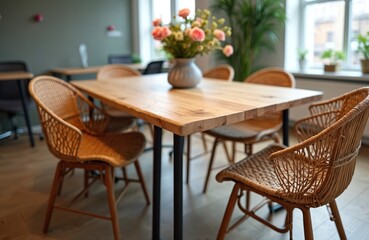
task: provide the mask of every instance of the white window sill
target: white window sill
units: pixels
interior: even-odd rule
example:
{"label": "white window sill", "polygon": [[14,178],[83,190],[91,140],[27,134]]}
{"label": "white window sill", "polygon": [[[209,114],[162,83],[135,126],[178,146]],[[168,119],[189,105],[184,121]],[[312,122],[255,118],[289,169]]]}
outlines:
{"label": "white window sill", "polygon": [[325,72],[321,69],[307,69],[303,71],[297,70],[290,70],[290,71],[294,76],[296,78],[300,78],[316,80],[342,81],[346,82],[355,83],[365,83],[369,84],[369,74],[364,74],[360,71],[343,71],[345,70],[334,72]]}

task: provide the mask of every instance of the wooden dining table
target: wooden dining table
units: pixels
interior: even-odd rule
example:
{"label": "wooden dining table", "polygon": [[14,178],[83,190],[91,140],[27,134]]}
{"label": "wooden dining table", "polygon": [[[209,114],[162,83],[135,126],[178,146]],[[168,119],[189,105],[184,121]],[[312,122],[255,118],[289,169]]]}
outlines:
{"label": "wooden dining table", "polygon": [[184,137],[188,135],[225,125],[234,123],[275,111],[283,111],[284,119],[283,127],[284,131],[283,142],[288,146],[288,109],[292,107],[322,99],[322,92],[309,90],[288,88],[255,84],[234,82],[228,82],[204,78],[197,87],[188,89],[174,89],[167,83],[167,74],[148,75],[101,81],[92,80],[78,81],[72,81],[73,85],[90,96],[129,113],[154,125],[154,149],[153,172],[153,206],[152,239],[160,239],[160,213],[161,161],[162,129],[173,133],[174,147],[174,186],[173,190],[174,212],[173,220],[174,234],[173,239],[179,240],[183,239],[183,172],[182,168]]}
{"label": "wooden dining table", "polygon": [[25,90],[21,81],[30,79],[33,77],[33,73],[29,72],[19,71],[14,71],[9,72],[0,72],[0,81],[17,81],[17,84],[21,102],[24,113],[25,121],[27,129],[31,147],[34,147],[35,144],[34,141],[30,120],[28,109],[26,102],[26,101]]}

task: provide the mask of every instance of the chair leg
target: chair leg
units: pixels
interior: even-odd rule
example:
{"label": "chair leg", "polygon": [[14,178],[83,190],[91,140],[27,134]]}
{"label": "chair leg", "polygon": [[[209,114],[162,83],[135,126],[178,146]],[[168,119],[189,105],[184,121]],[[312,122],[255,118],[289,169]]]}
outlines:
{"label": "chair leg", "polygon": [[[84,172],[84,189],[87,189],[89,184],[89,170],[85,169]],[[86,199],[89,195],[89,191],[87,190],[86,190],[85,195]]]}
{"label": "chair leg", "polygon": [[134,162],[135,167],[136,169],[139,180],[140,183],[145,197],[147,204],[148,205],[150,205],[150,200],[148,192],[146,186],[145,182],[141,169],[140,165],[138,161],[138,160]]}
{"label": "chair leg", "polygon": [[305,240],[313,240],[314,237],[313,236],[312,224],[310,212],[309,208],[301,208],[302,213],[303,213],[304,231]]}
{"label": "chair leg", "polygon": [[339,234],[341,240],[343,240],[347,239],[343,226],[337,205],[335,200],[334,200],[328,204],[331,210],[333,217],[333,221],[335,222],[337,230]]}
{"label": "chair leg", "polygon": [[105,175],[104,180],[107,190],[107,194],[110,212],[111,219],[113,228],[114,236],[116,240],[120,239],[120,233],[117,215],[117,209],[115,199],[114,187],[114,183],[112,173],[112,167],[107,165],[106,167],[105,165]]}
{"label": "chair leg", "polygon": [[189,184],[189,180],[190,168],[191,152],[191,135],[188,135],[187,138],[187,151],[186,155],[187,159],[185,160],[187,160],[186,175],[186,184]]}
{"label": "chair leg", "polygon": [[223,240],[227,231],[229,224],[230,220],[232,216],[235,205],[237,201],[239,188],[239,185],[236,183],[233,189],[228,202],[223,218],[219,231],[218,230],[217,240]]}
{"label": "chair leg", "polygon": [[206,135],[203,133],[201,133],[201,138],[203,143],[204,151],[207,152],[208,150],[207,144],[206,141]]}
{"label": "chair leg", "polygon": [[125,184],[126,187],[129,183],[128,177],[127,176],[127,172],[125,167],[123,167],[121,168],[122,172],[122,177]]}
{"label": "chair leg", "polygon": [[209,179],[213,164],[215,155],[216,148],[219,142],[219,139],[217,138],[215,138],[213,145],[210,161],[209,163],[207,172],[205,180],[203,189],[203,193],[206,193],[207,188]]}
{"label": "chair leg", "polygon": [[54,206],[56,197],[60,188],[61,179],[64,171],[64,167],[61,162],[59,162],[56,168],[52,186],[50,194],[47,208],[45,218],[43,229],[43,232],[47,234],[48,230]]}

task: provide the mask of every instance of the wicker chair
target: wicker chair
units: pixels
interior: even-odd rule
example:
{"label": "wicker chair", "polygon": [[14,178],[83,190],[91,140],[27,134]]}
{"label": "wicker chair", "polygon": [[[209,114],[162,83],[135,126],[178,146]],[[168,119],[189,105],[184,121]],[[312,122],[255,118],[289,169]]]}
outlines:
{"label": "wicker chair", "polygon": [[[115,239],[120,239],[120,235],[117,216],[116,203],[120,200],[128,185],[126,185],[117,200],[115,199],[114,186],[114,167],[123,168],[133,163],[137,171],[138,179],[130,179],[131,182],[140,182],[147,204],[151,203],[150,202],[138,160],[138,158],[144,149],[146,141],[144,136],[138,132],[131,132],[115,134],[111,133],[106,133],[110,118],[105,112],[93,105],[87,98],[71,85],[57,78],[48,76],[40,76],[33,79],[29,85],[29,91],[36,103],[42,128],[50,151],[53,155],[59,159],[54,178],[48,204],[43,230],[46,234],[48,230],[52,214],[54,208],[83,214],[112,221],[113,228]],[[55,206],[56,197],[61,186],[65,175],[73,169],[84,169],[85,175],[85,187],[77,196],[74,200],[85,194],[86,197],[89,188],[99,177],[106,186],[108,200],[110,211],[110,217],[102,216],[61,206]],[[89,171],[99,171],[99,176],[91,181],[88,175]]]}
{"label": "wicker chair", "polygon": [[[122,80],[122,78],[127,77],[134,76],[138,76],[143,75],[139,71],[129,66],[121,64],[110,64],[112,65],[107,65],[101,68],[97,74],[97,80],[112,79]],[[122,125],[127,127],[129,126],[127,122],[128,120],[135,121],[134,126],[138,128],[146,123],[140,120],[129,114],[123,111],[102,103],[102,108],[110,115],[122,119]],[[148,123],[150,131],[152,138],[153,136],[153,127]]]}
{"label": "wicker chair", "polygon": [[[97,76],[97,80],[102,81],[106,79],[114,79],[121,80],[122,77],[136,76],[140,76],[141,74],[139,71],[133,68],[126,65],[120,64],[111,64],[109,65],[104,66],[98,71]],[[133,119],[135,118],[131,115],[125,112],[108,105],[101,103],[102,107],[109,115],[123,118],[123,120],[129,119]]]}
{"label": "wicker chair", "polygon": [[[216,79],[226,81],[232,81],[234,77],[234,71],[233,67],[227,64],[222,64],[210,69],[203,73],[203,77],[208,78]],[[188,136],[187,137],[187,147],[186,156],[187,160],[186,175],[186,184],[189,184],[190,165],[191,157],[191,135],[190,135]],[[208,152],[205,135],[201,132],[201,136],[205,152]],[[223,143],[224,149],[227,151],[225,143]]]}
{"label": "wicker chair", "polygon": [[[214,137],[215,137],[209,164],[204,184],[203,193],[206,192],[211,171],[213,168],[213,164],[218,143],[226,141],[232,141],[232,156],[226,151],[229,163],[232,164],[235,162],[235,157],[236,147],[235,143],[239,142],[245,145],[245,152],[248,157],[254,152],[252,150],[253,144],[266,141],[272,140],[278,144],[280,140],[279,132],[282,126],[282,112],[276,112],[274,113],[267,113],[262,116],[244,121],[238,123],[220,127],[205,132],[205,133]],[[256,72],[248,77],[245,82],[250,83],[261,84],[285,87],[295,87],[295,79],[290,73],[278,68],[267,68]]]}
{"label": "wicker chair", "polygon": [[[357,154],[360,148],[361,139],[369,114],[369,86],[348,93],[336,98],[313,105],[309,108],[313,115],[297,122],[295,127],[299,142],[296,146],[288,147],[274,144],[259,152],[231,166],[217,174],[216,178],[219,182],[226,181],[231,181],[235,182],[224,216],[217,239],[223,239],[227,231],[234,207],[236,202],[242,212],[279,232],[284,233],[290,231],[290,236],[292,240],[292,212],[296,207],[303,212],[304,231],[305,239],[313,239],[312,225],[310,213],[310,209],[326,205],[330,208],[331,218],[335,222],[340,239],[346,239],[346,237],[335,200],[349,185],[354,172]],[[243,190],[254,192],[282,205],[287,211],[285,226],[278,227],[258,216],[256,212],[262,205],[250,210],[248,198],[244,207],[241,202]]]}
{"label": "wicker chair", "polygon": [[225,80],[232,81],[234,77],[234,71],[233,67],[227,64],[222,64],[210,69],[203,73],[203,77],[217,79],[221,80]]}

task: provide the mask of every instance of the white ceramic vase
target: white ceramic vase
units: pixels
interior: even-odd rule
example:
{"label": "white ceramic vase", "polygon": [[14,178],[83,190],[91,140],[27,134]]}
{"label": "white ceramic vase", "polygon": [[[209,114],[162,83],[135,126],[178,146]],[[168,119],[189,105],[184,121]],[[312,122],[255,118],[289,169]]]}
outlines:
{"label": "white ceramic vase", "polygon": [[198,66],[195,63],[195,58],[177,58],[173,59],[173,66],[169,69],[168,76],[168,82],[175,88],[192,88],[196,86],[200,82],[203,77],[202,78],[202,73]]}

